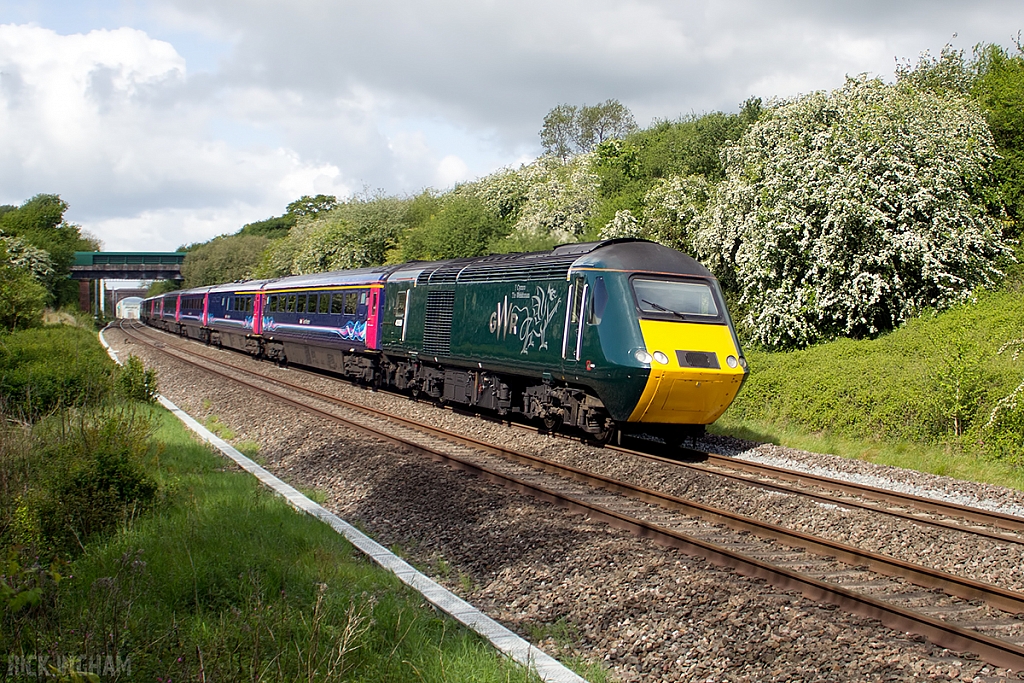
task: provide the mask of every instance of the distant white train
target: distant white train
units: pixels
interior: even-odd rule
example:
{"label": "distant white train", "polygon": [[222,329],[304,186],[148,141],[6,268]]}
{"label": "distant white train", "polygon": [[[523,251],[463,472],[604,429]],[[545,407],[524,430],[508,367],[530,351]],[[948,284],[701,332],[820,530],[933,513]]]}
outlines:
{"label": "distant white train", "polygon": [[116,317],[120,319],[140,319],[140,310],[143,299],[140,297],[127,297],[118,302],[115,309]]}

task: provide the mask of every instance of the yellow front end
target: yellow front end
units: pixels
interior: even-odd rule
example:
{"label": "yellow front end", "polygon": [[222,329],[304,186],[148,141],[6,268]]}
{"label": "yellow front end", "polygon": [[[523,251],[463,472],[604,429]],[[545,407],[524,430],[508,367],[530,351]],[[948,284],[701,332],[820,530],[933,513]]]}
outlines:
{"label": "yellow front end", "polygon": [[[652,361],[650,375],[644,391],[628,422],[679,424],[710,424],[723,414],[738,393],[748,371],[740,365],[732,369],[726,360],[731,356],[738,361],[740,354],[729,327],[724,325],[641,319],[640,324],[647,351],[652,354],[660,350],[667,357],[668,363]],[[713,354],[718,367],[690,367],[685,364],[687,351],[702,356]]]}

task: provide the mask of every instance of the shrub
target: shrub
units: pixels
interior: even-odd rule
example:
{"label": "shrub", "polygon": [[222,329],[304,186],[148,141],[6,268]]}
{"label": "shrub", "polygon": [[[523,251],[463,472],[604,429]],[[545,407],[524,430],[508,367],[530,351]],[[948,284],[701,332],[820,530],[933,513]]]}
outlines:
{"label": "shrub", "polygon": [[40,490],[36,494],[36,512],[42,539],[55,552],[77,553],[89,539],[110,529],[148,508],[154,500],[157,489],[155,482],[144,472],[143,462],[150,449],[151,425],[149,420],[127,408],[89,416],[63,416],[40,429],[38,447],[48,469]]}
{"label": "shrub", "polygon": [[7,332],[39,325],[47,296],[47,292],[44,286],[38,282],[28,270],[14,267],[0,263],[0,332]]}
{"label": "shrub", "polygon": [[50,328],[24,330],[0,338],[0,412],[32,421],[61,407],[82,406],[98,402],[109,395],[116,367],[103,350],[92,333],[77,327],[62,326]]}
{"label": "shrub", "polygon": [[992,136],[978,107],[960,94],[923,92],[906,83],[889,85],[877,80],[853,79],[833,93],[815,93],[780,105],[747,129],[739,143],[723,150],[727,176],[712,192],[707,207],[697,209],[690,241],[700,256],[727,284],[733,276],[755,340],[773,348],[800,347],[825,339],[872,336],[894,328],[927,308],[944,309],[967,300],[975,287],[998,281],[997,259],[1011,255],[996,221],[986,214],[980,191],[986,169],[995,155]]}
{"label": "shrub", "polygon": [[116,382],[117,389],[122,396],[129,399],[149,403],[154,402],[158,390],[157,385],[156,371],[152,369],[146,369],[140,359],[134,355],[130,355],[123,365],[118,370]]}

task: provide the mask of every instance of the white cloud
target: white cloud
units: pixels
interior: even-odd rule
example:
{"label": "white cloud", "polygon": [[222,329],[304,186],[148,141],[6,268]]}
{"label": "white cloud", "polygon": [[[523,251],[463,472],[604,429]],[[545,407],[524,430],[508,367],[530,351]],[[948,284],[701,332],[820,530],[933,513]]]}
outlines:
{"label": "white cloud", "polygon": [[[139,243],[139,248],[204,239],[219,233],[237,230],[241,224],[282,212],[286,204],[304,193],[350,194],[354,183],[345,181],[337,164],[301,158],[293,149],[256,144],[232,144],[209,133],[221,110],[213,102],[195,98],[186,80],[185,63],[171,45],[129,28],[66,36],[36,26],[0,26],[0,183],[4,195],[0,200],[15,203],[41,191],[60,193],[72,206],[71,218],[79,220],[109,246]],[[268,125],[271,130],[291,103],[273,92],[238,93],[225,126],[264,121],[258,114],[274,107],[279,110]],[[143,226],[146,220],[167,230],[175,220],[184,224],[162,239]]]}
{"label": "white cloud", "polygon": [[449,155],[440,160],[437,168],[436,183],[438,188],[449,188],[455,185],[456,183],[470,179],[469,169],[466,163],[460,157],[453,155]]}
{"label": "white cloud", "polygon": [[[87,10],[103,0],[82,0],[87,8],[69,15],[82,25],[65,35],[40,25],[0,25],[0,203],[17,203],[39,192],[57,192],[71,204],[70,218],[92,230],[112,248],[173,246],[236,230],[244,223],[278,214],[299,195],[325,193],[346,196],[365,187],[398,194],[443,187],[532,159],[539,150],[538,132],[545,112],[558,103],[591,104],[616,97],[632,109],[639,124],[717,109],[733,110],[748,96],[786,96],[840,85],[845,75],[867,72],[891,77],[895,58],[915,59],[922,49],[937,51],[958,32],[961,47],[985,40],[1005,44],[1024,23],[1024,5],[1017,0],[826,3],[809,0],[721,0],[523,0],[516,4],[441,0],[430,4],[388,0],[366,3],[297,0],[287,3],[254,3],[247,0],[146,0],[121,13]],[[134,27],[86,25],[91,16],[119,16]],[[18,0],[20,16],[31,16],[34,0]]]}

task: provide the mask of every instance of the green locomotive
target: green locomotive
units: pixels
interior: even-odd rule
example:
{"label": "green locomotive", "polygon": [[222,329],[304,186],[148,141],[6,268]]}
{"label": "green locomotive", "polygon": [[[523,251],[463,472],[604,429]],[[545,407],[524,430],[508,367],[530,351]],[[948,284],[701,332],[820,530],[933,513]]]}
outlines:
{"label": "green locomotive", "polygon": [[706,268],[682,253],[645,240],[610,240],[596,243],[564,245],[547,252],[404,265],[387,275],[381,323],[381,362],[385,383],[456,403],[542,420],[549,429],[562,422],[604,439],[617,430],[652,432],[671,440],[696,433],[719,417],[732,402],[748,371],[717,281]]}

